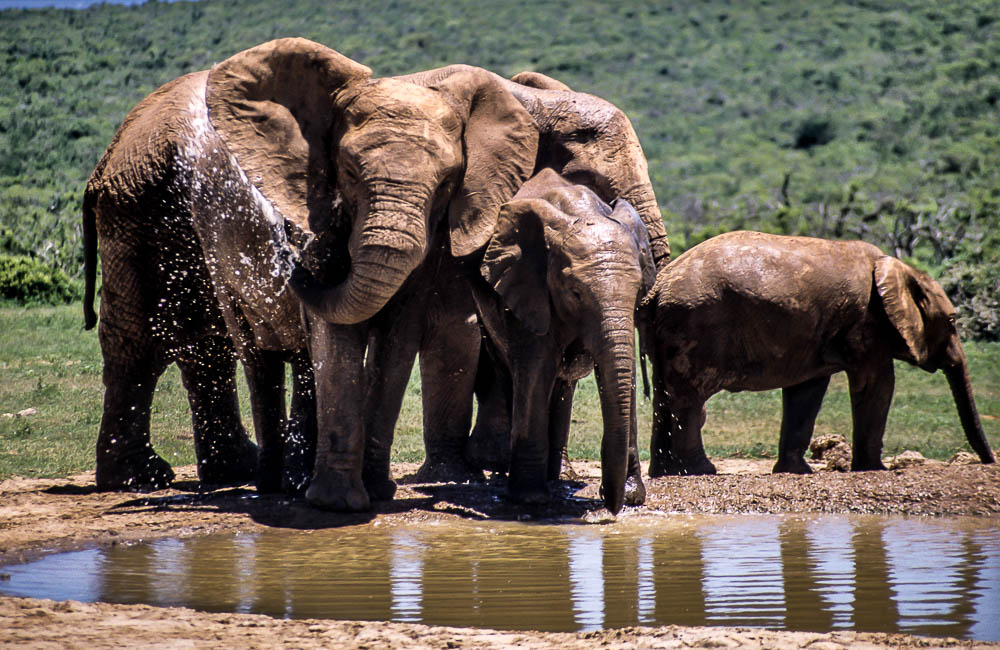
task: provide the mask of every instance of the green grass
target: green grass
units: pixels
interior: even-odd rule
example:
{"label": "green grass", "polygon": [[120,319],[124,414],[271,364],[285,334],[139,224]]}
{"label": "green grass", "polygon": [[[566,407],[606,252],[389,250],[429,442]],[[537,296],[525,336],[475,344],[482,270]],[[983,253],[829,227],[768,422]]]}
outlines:
{"label": "green grass", "polygon": [[[32,408],[35,414],[12,417],[0,415],[0,480],[15,475],[31,477],[59,477],[92,468],[102,403],[101,360],[96,331],[84,332],[78,305],[24,309],[0,308],[0,414],[15,413]],[[958,450],[967,449],[945,378],[898,363],[896,393],[888,424],[884,448],[887,455],[906,449],[915,449],[929,457],[945,459]],[[710,456],[772,457],[776,452],[781,400],[777,390],[761,393],[722,393],[710,399],[704,437]],[[158,452],[176,466],[194,463],[190,416],[177,368],[171,367],[159,382],[153,405],[152,438]],[[1000,446],[1000,343],[966,343],[974,387],[986,435],[994,447]],[[575,401],[570,443],[571,458],[599,458],[601,428],[600,405],[592,375],[579,383]],[[419,378],[415,370],[408,387],[395,438],[392,460],[414,462],[423,459]],[[849,398],[843,373],[834,377],[817,424],[817,434],[832,433],[850,434]],[[640,452],[647,459],[652,410],[648,401],[639,400]],[[239,376],[240,396],[245,424],[252,427],[245,383]]]}

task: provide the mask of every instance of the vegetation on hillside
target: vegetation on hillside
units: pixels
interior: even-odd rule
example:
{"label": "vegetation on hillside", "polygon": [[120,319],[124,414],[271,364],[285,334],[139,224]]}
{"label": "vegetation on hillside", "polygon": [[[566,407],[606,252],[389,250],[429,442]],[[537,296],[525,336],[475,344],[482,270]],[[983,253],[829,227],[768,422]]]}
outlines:
{"label": "vegetation on hillside", "polygon": [[531,68],[613,101],[629,114],[646,151],[654,184],[675,252],[717,233],[739,228],[843,238],[864,238],[933,272],[959,305],[966,333],[979,338],[1000,340],[1000,8],[994,0],[941,1],[900,0],[815,3],[781,0],[652,3],[639,0],[524,3],[519,0],[428,2],[420,0],[328,1],[207,0],[126,6],[101,5],[85,10],[9,10],[0,12],[0,188],[0,254],[32,256],[79,279],[82,262],[79,222],[81,196],[86,179],[128,110],[160,84],[274,37],[300,35],[326,44],[386,76],[462,62],[481,66],[507,76]]}

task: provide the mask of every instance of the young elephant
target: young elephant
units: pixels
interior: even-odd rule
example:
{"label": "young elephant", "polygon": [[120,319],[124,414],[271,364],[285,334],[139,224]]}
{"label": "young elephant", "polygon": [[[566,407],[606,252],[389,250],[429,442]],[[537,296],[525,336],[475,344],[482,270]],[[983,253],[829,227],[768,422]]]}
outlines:
{"label": "young elephant", "polygon": [[715,473],[715,468],[705,455],[700,433],[705,419],[704,401],[721,390],[729,391],[782,389],[783,413],[775,472],[810,473],[804,457],[831,374],[847,371],[853,415],[853,470],[884,469],[881,458],[883,436],[894,387],[893,359],[901,359],[928,371],[945,370],[968,442],[985,464],[995,461],[978,418],[963,348],[955,328],[955,310],[939,285],[927,275],[863,242],[845,242],[734,231],[704,242],[674,260],[660,277],[643,315],[643,327],[653,319],[654,417],[649,475]]}
{"label": "young elephant", "polygon": [[601,454],[603,499],[608,510],[616,514],[625,502],[643,503],[645,495],[636,454],[634,313],[637,303],[653,284],[655,270],[645,225],[626,200],[617,200],[612,209],[586,187],[571,184],[549,168],[531,178],[503,208],[481,264],[482,279],[472,283],[479,316],[489,336],[496,361],[512,381],[511,444],[509,490],[513,499],[532,504],[548,500],[547,480],[557,478],[568,431],[575,382],[596,368],[604,425]]}

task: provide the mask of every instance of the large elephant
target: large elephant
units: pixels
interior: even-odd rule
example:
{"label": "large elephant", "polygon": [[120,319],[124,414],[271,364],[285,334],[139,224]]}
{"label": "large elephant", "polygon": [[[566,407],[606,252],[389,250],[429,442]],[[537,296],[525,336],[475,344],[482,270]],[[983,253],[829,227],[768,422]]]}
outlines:
{"label": "large elephant", "polygon": [[511,450],[508,490],[515,500],[532,503],[548,499],[547,481],[558,477],[569,428],[573,394],[577,380],[596,370],[604,424],[601,452],[603,497],[607,508],[616,514],[626,500],[633,505],[645,501],[636,446],[634,315],[637,304],[652,287],[656,274],[645,225],[626,200],[617,200],[612,208],[586,187],[570,183],[548,168],[529,180],[502,209],[496,229],[486,249],[481,267],[482,279],[471,283],[478,311],[497,358],[512,379]]}
{"label": "large elephant", "polygon": [[715,469],[705,454],[701,438],[705,400],[718,391],[782,389],[783,413],[775,472],[809,473],[804,457],[831,374],[847,371],[853,416],[853,470],[884,469],[881,459],[883,437],[894,386],[893,359],[901,359],[932,373],[941,368],[948,379],[967,440],[984,464],[995,461],[978,417],[964,353],[955,325],[955,311],[941,287],[928,276],[864,242],[845,242],[734,231],[700,243],[673,261],[658,279],[645,318],[651,318],[655,341],[653,355],[654,415],[649,475],[714,473]]}
{"label": "large elephant", "polygon": [[[373,318],[395,298],[388,310],[406,315],[417,310],[417,271],[427,254],[442,255],[447,246],[473,250],[485,245],[502,205],[532,172],[538,139],[525,109],[485,71],[471,68],[424,87],[396,79],[370,79],[370,70],[321,45],[301,39],[280,39],[238,54],[212,68],[165,86],[131,114],[104,157],[121,162],[113,170],[103,160],[88,187],[85,226],[96,221],[103,253],[118,246],[138,258],[146,246],[163,251],[163,277],[153,277],[138,294],[120,279],[142,274],[141,269],[114,273],[105,260],[102,332],[117,327],[139,348],[158,337],[200,340],[205,328],[189,330],[183,318],[162,318],[157,310],[185,311],[193,305],[219,325],[209,274],[245,362],[259,356],[267,394],[281,396],[275,361],[308,345],[315,372],[318,435],[315,475],[306,497],[321,506],[352,510],[368,508],[369,497],[362,480],[363,401],[374,392],[362,385],[372,382],[395,395],[394,379],[364,373],[364,353],[375,358],[374,368],[396,367],[416,350],[406,324],[413,318]],[[147,411],[144,425],[124,431],[102,426],[97,467],[112,466],[125,480],[103,482],[101,487],[156,486],[170,479],[164,471],[143,472],[150,459]],[[115,227],[136,230],[137,212],[146,210],[157,233],[171,223],[182,224],[175,241],[166,235],[147,243],[117,240]],[[265,453],[280,430],[272,424],[283,405],[270,398],[254,408],[254,414],[270,414],[271,425],[257,427]],[[287,259],[308,242],[292,283],[297,301],[285,288]],[[106,296],[118,291],[131,319],[122,323]],[[181,295],[197,294],[198,302],[172,304],[171,282]],[[391,481],[370,485],[377,497],[391,496]],[[94,254],[88,254],[88,297],[92,300]],[[161,328],[130,328],[131,321],[164,323]],[[159,365],[141,387],[151,396]],[[306,328],[298,318],[299,300],[305,306]],[[203,384],[191,382],[188,391],[204,391]],[[122,377],[106,370],[112,384]],[[178,248],[190,253],[179,263]],[[106,360],[117,352],[105,345]]]}
{"label": "large elephant", "polygon": [[[421,332],[420,364],[423,382],[424,432],[426,460],[418,476],[427,480],[460,479],[503,462],[483,457],[483,441],[508,439],[510,405],[503,388],[506,380],[494,376],[486,351],[479,355],[478,330],[470,297],[460,292],[434,291]],[[539,139],[533,174],[550,168],[572,183],[587,187],[608,204],[620,197],[634,206],[648,231],[651,251],[658,270],[663,268],[670,260],[669,244],[650,179],[641,144],[625,113],[603,98],[571,90],[565,84],[539,73],[523,71],[509,80],[493,75],[499,85],[511,93],[530,114]],[[415,84],[430,85],[467,70],[468,66],[456,65],[400,77]],[[482,252],[452,248],[460,258],[458,276],[476,276]],[[479,401],[474,435],[470,437],[473,390]]]}

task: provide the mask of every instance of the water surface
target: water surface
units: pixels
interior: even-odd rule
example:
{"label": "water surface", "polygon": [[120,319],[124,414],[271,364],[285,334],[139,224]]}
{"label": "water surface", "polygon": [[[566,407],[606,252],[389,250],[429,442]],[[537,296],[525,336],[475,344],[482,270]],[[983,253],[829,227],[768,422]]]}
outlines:
{"label": "water surface", "polygon": [[0,593],[44,598],[186,606],[205,611],[259,613],[279,617],[408,621],[437,625],[561,631],[662,624],[746,626],[815,631],[843,629],[1000,640],[1000,527],[996,519],[851,516],[698,516],[676,515],[653,518],[622,518],[610,525],[451,521],[414,524],[390,523],[312,531],[271,530],[251,535],[207,535],[53,555],[33,563],[3,568],[10,579],[0,583]]}

